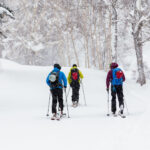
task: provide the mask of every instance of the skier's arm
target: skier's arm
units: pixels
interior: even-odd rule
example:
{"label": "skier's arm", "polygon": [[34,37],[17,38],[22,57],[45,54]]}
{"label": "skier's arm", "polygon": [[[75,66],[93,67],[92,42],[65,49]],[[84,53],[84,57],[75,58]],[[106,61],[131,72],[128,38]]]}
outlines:
{"label": "skier's arm", "polygon": [[123,79],[123,83],[125,80],[125,76],[123,72],[123,78],[122,76]]}
{"label": "skier's arm", "polygon": [[107,75],[106,82],[106,86],[108,90],[112,77],[112,71],[110,70]]}
{"label": "skier's arm", "polygon": [[68,75],[68,78],[67,78],[69,85],[71,82],[71,70]]}
{"label": "skier's arm", "polygon": [[50,85],[50,81],[49,80],[50,72],[46,79],[46,82],[49,87]]}
{"label": "skier's arm", "polygon": [[84,76],[83,75],[81,71],[79,69],[79,75],[82,80]]}
{"label": "skier's arm", "polygon": [[67,87],[67,79],[64,73],[62,71],[62,78],[64,85],[64,87]]}

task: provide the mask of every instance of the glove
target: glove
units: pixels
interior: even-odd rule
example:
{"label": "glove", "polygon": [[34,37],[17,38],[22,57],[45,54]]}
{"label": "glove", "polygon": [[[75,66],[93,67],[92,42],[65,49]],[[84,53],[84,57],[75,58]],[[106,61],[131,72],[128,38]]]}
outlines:
{"label": "glove", "polygon": [[64,90],[66,93],[66,90],[67,86],[64,86]]}
{"label": "glove", "polygon": [[107,92],[109,92],[109,88],[106,88]]}

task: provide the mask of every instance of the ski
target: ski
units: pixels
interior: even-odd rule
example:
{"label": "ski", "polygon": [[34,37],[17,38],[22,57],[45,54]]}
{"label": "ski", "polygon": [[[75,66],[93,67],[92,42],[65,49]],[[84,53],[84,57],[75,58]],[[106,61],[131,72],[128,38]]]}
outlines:
{"label": "ski", "polygon": [[51,120],[56,120],[58,118],[53,116],[52,115]]}
{"label": "ski", "polygon": [[114,114],[111,116],[116,117],[117,117],[117,114]]}
{"label": "ski", "polygon": [[107,114],[108,118],[110,116],[115,117],[120,116],[122,118],[126,118],[126,116],[122,114],[117,114],[119,115],[115,114]]}
{"label": "ski", "polygon": [[122,114],[117,114],[122,118],[126,118],[126,116]]}
{"label": "ski", "polygon": [[59,114],[56,120],[60,121],[62,118],[66,117],[66,113],[62,113],[64,114]]}
{"label": "ski", "polygon": [[51,120],[55,120],[60,121],[60,119],[64,118],[66,115],[66,113],[60,114],[59,113],[55,116],[53,116],[52,115]]}
{"label": "ski", "polygon": [[72,105],[73,108],[75,108],[79,106],[75,104],[76,105]]}
{"label": "ski", "polygon": [[108,117],[112,116],[113,117],[117,117],[117,114],[107,114]]}
{"label": "ski", "polygon": [[78,103],[73,103],[72,107],[76,108],[77,106],[78,108]]}

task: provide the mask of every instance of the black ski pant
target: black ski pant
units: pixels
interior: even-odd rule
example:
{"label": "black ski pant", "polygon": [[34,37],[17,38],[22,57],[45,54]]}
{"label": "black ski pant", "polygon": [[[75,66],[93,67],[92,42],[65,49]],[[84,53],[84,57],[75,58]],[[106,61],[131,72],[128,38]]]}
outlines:
{"label": "black ski pant", "polygon": [[75,83],[77,84],[73,84],[71,85],[72,89],[72,102],[76,102],[75,101],[79,102],[79,95],[80,83]]}
{"label": "black ski pant", "polygon": [[56,88],[51,90],[52,96],[52,113],[57,113],[57,108],[56,110],[57,105],[57,101],[58,101],[60,110],[63,111],[63,106],[64,108],[63,101],[63,90],[60,88]]}
{"label": "black ski pant", "polygon": [[111,106],[111,110],[114,114],[116,111],[116,95],[117,95],[119,103],[119,107],[122,105],[124,108],[124,101],[123,97],[124,97],[123,93],[123,89],[122,85],[113,85],[115,86],[111,86],[111,91],[112,99]]}

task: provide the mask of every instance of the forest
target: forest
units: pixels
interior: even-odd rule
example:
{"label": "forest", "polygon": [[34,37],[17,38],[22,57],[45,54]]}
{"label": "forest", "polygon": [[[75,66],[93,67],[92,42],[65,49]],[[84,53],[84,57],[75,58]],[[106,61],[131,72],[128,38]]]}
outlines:
{"label": "forest", "polygon": [[50,66],[57,62],[64,66],[68,67],[75,63],[80,67],[98,69],[108,71],[110,62],[115,62],[122,66],[124,70],[132,70],[133,76],[137,76],[136,80],[140,85],[144,85],[146,82],[146,78],[149,78],[150,70],[148,64],[144,59],[143,56],[144,51],[148,49],[143,47],[150,41],[150,0],[20,0],[0,0],[0,25],[1,23],[0,32],[0,57],[4,59],[8,59],[24,65]]}

